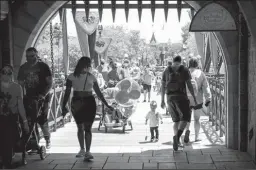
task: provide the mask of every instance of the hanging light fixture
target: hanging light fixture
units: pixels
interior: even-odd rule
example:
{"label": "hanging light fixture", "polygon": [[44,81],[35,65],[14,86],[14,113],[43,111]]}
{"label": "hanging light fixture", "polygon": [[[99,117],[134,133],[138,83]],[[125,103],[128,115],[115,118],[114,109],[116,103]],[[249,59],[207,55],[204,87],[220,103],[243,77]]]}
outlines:
{"label": "hanging light fixture", "polygon": [[103,28],[104,27],[100,24],[99,26],[98,24],[99,37],[101,37],[102,32]]}

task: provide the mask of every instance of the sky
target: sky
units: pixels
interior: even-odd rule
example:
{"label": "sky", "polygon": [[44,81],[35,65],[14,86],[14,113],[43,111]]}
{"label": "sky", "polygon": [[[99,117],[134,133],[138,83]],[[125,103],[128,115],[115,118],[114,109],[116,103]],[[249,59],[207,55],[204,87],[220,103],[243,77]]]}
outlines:
{"label": "sky", "polygon": [[[165,24],[164,9],[156,9],[155,14],[155,21],[153,24],[152,20],[151,9],[143,9],[142,14],[141,23],[139,23],[138,13],[138,9],[129,9],[129,21],[130,22],[126,23],[125,13],[124,9],[117,9],[116,12],[115,23],[113,23],[112,14],[111,9],[103,9],[102,24],[104,30],[104,25],[122,25],[132,30],[140,30],[142,39],[143,37],[148,41],[150,41],[153,32],[155,32],[157,42],[161,43],[166,42],[170,39],[172,43],[179,42],[182,40],[181,35],[181,27],[187,23],[191,21],[187,11],[189,9],[183,9],[182,11],[180,23],[178,19],[177,9],[169,9],[168,18],[167,24],[166,22]],[[68,35],[73,36],[77,36],[76,30],[71,11],[71,9],[67,9],[67,17]],[[59,16],[56,16],[53,22],[59,22]],[[91,9],[91,11],[97,11],[97,9]]]}

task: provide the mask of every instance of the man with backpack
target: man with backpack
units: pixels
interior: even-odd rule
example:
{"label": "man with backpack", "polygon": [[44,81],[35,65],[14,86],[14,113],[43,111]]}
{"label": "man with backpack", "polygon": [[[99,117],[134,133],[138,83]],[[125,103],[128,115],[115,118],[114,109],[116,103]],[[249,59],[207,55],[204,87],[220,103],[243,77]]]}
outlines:
{"label": "man with backpack", "polygon": [[[199,63],[198,59],[194,57],[190,57],[192,58],[189,61],[189,70],[192,78],[191,81],[197,101],[199,104],[201,109],[195,110],[192,109],[192,112],[194,116],[194,120],[195,138],[195,142],[200,141],[198,138],[199,134],[200,126],[200,116],[202,112],[202,107],[205,100],[205,104],[206,108],[210,103],[211,99],[211,93],[210,89],[209,84],[205,75],[204,72],[199,69],[198,70]],[[184,142],[187,143],[189,142],[189,136],[190,132],[189,127],[190,127],[190,123],[188,123],[187,126],[184,139]],[[189,92],[187,94],[190,101],[190,104],[193,105],[194,103],[192,96]]]}
{"label": "man with backpack", "polygon": [[188,122],[190,122],[191,118],[191,112],[190,105],[186,90],[186,84],[194,100],[195,106],[197,106],[197,102],[191,82],[191,76],[189,71],[188,68],[183,65],[182,64],[182,60],[180,56],[176,56],[173,60],[172,66],[170,66],[163,72],[162,79],[162,91],[161,95],[162,99],[161,106],[163,109],[166,106],[164,98],[165,98],[165,94],[167,94],[167,99],[168,109],[174,123],[174,128],[173,126],[174,131],[173,142],[173,148],[176,152],[178,150],[178,146],[179,144],[180,138]]}

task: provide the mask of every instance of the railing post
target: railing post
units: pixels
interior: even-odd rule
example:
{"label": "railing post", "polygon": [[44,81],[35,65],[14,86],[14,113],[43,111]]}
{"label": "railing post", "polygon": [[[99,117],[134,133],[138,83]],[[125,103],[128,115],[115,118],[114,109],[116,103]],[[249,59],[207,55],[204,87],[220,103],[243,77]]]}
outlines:
{"label": "railing post", "polygon": [[56,91],[55,86],[54,84],[53,93],[53,107],[52,105],[53,109],[53,113],[54,117],[53,116],[54,120],[53,131],[55,132],[57,128],[57,124],[56,119],[57,119],[56,108]]}
{"label": "railing post", "polygon": [[[212,116],[213,106],[213,95],[212,95],[212,96],[211,99],[212,100],[210,104],[209,111],[209,121],[212,122],[213,120]],[[212,86],[212,78],[209,78],[209,81],[210,85],[209,83],[211,94],[212,94],[214,94],[213,93]]]}
{"label": "railing post", "polygon": [[221,114],[220,110],[221,98],[220,81],[219,75],[217,78],[217,95],[216,108],[216,112],[217,110],[216,115],[217,115],[216,120],[216,131],[220,130],[220,120]]}
{"label": "railing post", "polygon": [[224,97],[222,97],[222,93],[223,87],[220,83],[220,119],[219,117],[220,125],[219,124],[220,132],[220,137],[224,136],[223,135],[222,128],[222,122],[224,113],[223,110],[224,112],[223,107],[224,101]]}
{"label": "railing post", "polygon": [[215,126],[216,122],[216,82],[214,78],[213,83],[213,92],[214,90],[213,97],[214,98],[213,105],[213,113],[212,111],[213,119],[212,126]]}
{"label": "railing post", "polygon": [[[62,90],[60,98],[60,106],[62,104],[64,95],[65,87],[64,89],[64,84],[62,81],[62,89],[60,90]],[[63,128],[65,125],[65,121],[66,123],[65,118],[62,119],[62,122],[63,126],[62,124]],[[62,111],[64,110],[59,109]],[[60,107],[61,109],[61,106]]]}

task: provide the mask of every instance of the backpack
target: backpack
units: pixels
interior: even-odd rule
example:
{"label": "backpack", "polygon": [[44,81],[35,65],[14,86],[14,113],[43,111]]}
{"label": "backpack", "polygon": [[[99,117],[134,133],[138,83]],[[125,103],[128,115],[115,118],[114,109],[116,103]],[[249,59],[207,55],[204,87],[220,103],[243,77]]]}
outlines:
{"label": "backpack", "polygon": [[[196,76],[193,75],[193,72],[190,71],[192,79],[191,80],[191,84],[192,84],[195,96],[197,96],[199,89],[198,90],[198,85],[196,80]],[[187,86],[186,85],[187,91],[187,96],[190,96],[188,97],[192,96]],[[196,71],[195,69],[194,72]]]}
{"label": "backpack", "polygon": [[169,72],[167,84],[166,83],[167,94],[171,92],[178,92],[182,89],[181,88],[183,81],[181,76],[180,73],[184,67],[184,66],[181,65],[175,72],[172,68],[173,67],[170,67],[168,68]]}

